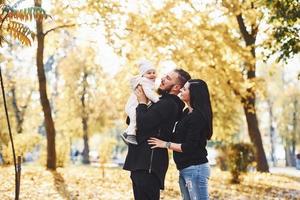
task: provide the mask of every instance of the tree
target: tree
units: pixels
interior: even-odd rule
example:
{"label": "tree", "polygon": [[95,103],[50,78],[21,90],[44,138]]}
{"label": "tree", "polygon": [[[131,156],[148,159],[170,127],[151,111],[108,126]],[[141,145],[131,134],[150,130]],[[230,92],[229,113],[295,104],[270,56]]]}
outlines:
{"label": "tree", "polygon": [[[30,78],[31,77],[26,77],[22,76],[22,73],[26,73],[25,69],[20,70],[20,66],[15,62],[13,61],[19,59],[15,53],[17,51],[12,48],[8,48],[8,51],[5,52],[9,54],[13,57],[9,59],[8,58],[6,63],[7,68],[4,74],[7,78],[8,99],[11,103],[8,105],[12,107],[12,109],[14,116],[13,125],[16,124],[14,128],[18,134],[22,133],[24,129],[23,127],[25,118],[25,115],[31,101],[31,99],[33,91],[33,84]],[[29,89],[24,91],[24,85],[27,85]]]}
{"label": "tree", "polygon": [[[44,46],[45,34],[43,31],[43,22],[41,21],[36,21],[37,33],[37,52],[36,54],[37,72],[39,84],[40,99],[44,115],[46,132],[47,138],[47,168],[52,170],[56,170],[56,160],[55,139],[55,129],[51,111],[51,109],[47,94],[47,88],[45,72],[44,67]],[[33,4],[37,7],[41,7],[42,1],[43,0],[35,0]]]}
{"label": "tree", "polygon": [[[256,78],[256,44],[257,34],[259,30],[259,24],[262,18],[262,14],[259,8],[259,4],[252,1],[248,1],[232,3],[231,1],[223,0],[222,3],[227,8],[229,13],[231,13],[235,16],[238,26],[240,34],[244,42],[245,46],[245,51],[251,52],[251,56],[249,60],[244,60],[244,71],[250,83]],[[256,111],[256,88],[251,86],[246,89],[247,93],[246,96],[242,97],[241,100],[243,104],[245,114],[248,126],[248,131],[251,141],[255,145],[256,150],[257,171],[268,172],[269,168],[264,150],[258,123]]]}
{"label": "tree", "polygon": [[269,119],[267,123],[261,119],[261,123],[265,125],[265,130],[262,132],[268,133],[270,143],[269,147],[270,151],[270,159],[275,167],[277,163],[276,152],[277,145],[279,141],[279,131],[277,125],[277,120],[279,116],[276,111],[278,104],[278,97],[282,95],[282,91],[284,90],[285,85],[283,81],[284,70],[283,69],[282,63],[278,63],[270,60],[266,63],[261,61],[259,65],[261,67],[258,71],[259,74],[264,77],[265,82],[264,87],[264,93],[263,98],[260,99],[259,103],[262,110],[258,113],[263,114],[268,113],[268,117]]}
{"label": "tree", "polygon": [[[59,109],[58,114],[58,121],[64,122],[58,124],[62,131],[68,134],[70,138],[79,137],[83,137],[84,148],[82,153],[83,157],[83,163],[88,164],[89,162],[89,139],[91,135],[98,132],[102,132],[112,125],[113,116],[115,115],[115,104],[113,98],[114,90],[109,77],[98,64],[95,64],[96,50],[91,47],[84,46],[76,46],[70,50],[69,55],[60,61],[59,66],[59,72],[62,76],[64,83],[60,91],[63,96],[64,97],[59,99],[58,105]],[[65,105],[65,102],[69,102],[67,109],[64,109]],[[80,50],[81,56],[77,57]]]}
{"label": "tree", "polygon": [[40,20],[48,17],[45,12],[42,8],[31,7],[22,9],[17,9],[17,7],[20,3],[20,1],[11,6],[5,3],[7,2],[3,0],[0,3],[1,14],[0,17],[0,46],[2,46],[4,42],[8,42],[7,38],[5,37],[9,36],[19,41],[23,44],[28,46],[31,45],[31,40],[33,40],[35,36],[34,32],[31,31],[27,26],[22,23],[22,21],[28,21],[34,19]]}
{"label": "tree", "polygon": [[[263,10],[267,7],[269,10],[269,19],[272,24],[271,29],[271,35],[274,37],[264,42],[269,44],[268,48],[274,54],[279,51],[279,56],[278,60],[286,60],[299,52],[299,45],[300,39],[298,34],[300,29],[296,26],[299,20],[299,14],[300,4],[296,1],[291,0],[285,1],[278,0],[272,1],[239,1],[235,2],[224,0],[222,2],[229,12],[235,15],[243,39],[246,45],[250,50],[252,57],[252,62],[245,62],[247,70],[248,79],[251,80],[256,77],[257,60],[257,54],[256,50],[259,45],[256,41],[260,29],[259,25],[263,20],[262,16]],[[255,108],[256,91],[252,88],[248,88],[249,95],[246,99],[242,99],[243,102],[247,102],[244,105],[245,112],[248,123],[248,127],[251,140],[255,144],[257,152],[257,157],[259,158],[258,167],[261,171],[268,171],[268,167],[262,143],[257,121],[256,112],[252,113],[252,108]],[[273,134],[274,128],[271,124],[270,133]],[[269,114],[272,116],[272,107]],[[269,102],[270,107],[273,102]],[[271,39],[275,38],[275,40]]]}
{"label": "tree", "polygon": [[106,177],[105,176],[105,167],[104,165],[110,161],[112,156],[113,150],[117,142],[116,141],[114,138],[107,137],[102,139],[104,140],[101,142],[101,146],[100,146],[98,151],[99,151],[100,158],[99,163],[100,161],[100,165],[102,172],[102,178]]}
{"label": "tree", "polygon": [[17,133],[21,133],[23,132],[23,128],[24,118],[28,105],[30,101],[33,90],[30,90],[26,99],[25,104],[24,104],[21,106],[19,106],[18,101],[16,95],[16,88],[14,84],[13,84],[11,89],[12,99],[13,106],[16,120],[17,124],[16,130],[17,128]]}
{"label": "tree", "polygon": [[[235,105],[242,105],[246,119],[250,138],[256,149],[257,170],[262,171],[268,171],[268,165],[264,151],[255,108],[256,94],[260,87],[262,81],[256,77],[256,64],[255,45],[258,29],[258,23],[262,14],[257,10],[255,5],[248,1],[242,4],[238,0],[234,3],[222,1],[226,7],[217,5],[202,6],[196,3],[188,1],[173,1],[169,0],[159,5],[148,3],[138,6],[136,10],[126,12],[122,5],[106,2],[102,4],[93,2],[93,7],[106,8],[98,12],[106,22],[112,22],[106,26],[108,41],[123,55],[127,56],[127,60],[135,60],[142,56],[149,57],[156,61],[169,59],[174,61],[176,65],[184,68],[191,72],[193,76],[200,77],[207,81],[211,91],[213,100],[215,121],[215,132],[217,137],[223,135],[223,138],[230,139],[239,129],[240,109]],[[221,21],[216,20],[212,13],[217,9],[220,13]],[[128,15],[128,20],[123,20],[122,15]],[[108,12],[109,8],[113,12]]]}
{"label": "tree", "polygon": [[271,53],[268,55],[279,53],[278,60],[281,61],[281,60],[286,61],[292,57],[300,52],[300,36],[299,34],[300,30],[299,26],[300,14],[300,2],[297,0],[264,0],[265,4],[268,9],[268,16],[269,21],[272,25],[271,33],[273,38],[267,44],[266,48],[271,49]]}
{"label": "tree", "polygon": [[[32,109],[34,102],[31,101],[31,94],[33,89],[27,91],[24,89],[24,85],[32,87],[33,82],[26,72],[26,67],[23,63],[21,70],[17,62],[13,62],[18,59],[14,56],[7,58],[5,64],[6,68],[5,69],[3,75],[5,79],[5,85],[7,97],[6,100],[9,116],[10,123],[14,140],[15,149],[16,155],[20,155],[24,158],[23,156],[34,148],[40,140],[40,137],[35,130],[36,126],[31,122],[35,120],[38,121],[36,117],[37,115],[36,110]],[[1,125],[3,122],[3,126],[1,126],[0,135],[0,146],[3,162],[5,164],[13,164],[13,159],[12,150],[10,146],[9,136],[6,130],[8,126],[4,124],[7,119],[0,117]],[[14,53],[10,47],[8,51],[4,51],[5,55],[8,55]],[[1,100],[1,106],[3,103]]]}
{"label": "tree", "polygon": [[[126,10],[126,5],[122,5],[115,1],[90,1],[91,9],[95,11],[100,15],[103,22],[108,43],[112,46],[119,55],[126,58],[127,63],[120,72],[122,83],[128,81],[126,78],[134,67],[133,63],[142,58],[146,58],[151,60],[160,67],[157,68],[160,72],[164,64],[159,61],[172,60],[176,65],[186,69],[195,77],[201,74],[201,78],[207,81],[211,92],[214,108],[214,138],[223,142],[230,141],[238,131],[241,121],[240,109],[237,105],[241,104],[236,98],[231,88],[227,82],[231,79],[232,85],[238,87],[242,85],[243,78],[239,73],[235,64],[237,59],[240,55],[230,50],[230,47],[235,48],[239,52],[240,47],[230,42],[231,38],[227,37],[219,43],[215,43],[228,29],[223,25],[212,25],[208,14],[210,10],[200,12],[184,7],[186,3],[181,1],[169,1],[158,8],[153,4],[148,1],[145,4],[137,6],[138,10]],[[222,58],[226,50],[235,55],[235,59],[226,56],[226,59]],[[178,9],[182,16],[178,17],[172,9]],[[195,30],[206,30],[195,33]],[[203,38],[208,38],[205,42]],[[217,33],[215,30],[221,30]],[[222,66],[230,66],[227,68]],[[218,101],[222,101],[221,105]]]}
{"label": "tree", "polygon": [[[23,75],[26,67],[23,64],[23,68],[20,69],[17,60],[19,59],[14,55],[15,51],[11,48],[7,48],[7,51],[3,51],[7,57],[5,64],[6,67],[4,71],[3,75],[5,79],[5,85],[7,97],[7,107],[9,114],[9,119],[13,137],[16,155],[24,156],[25,154],[33,149],[39,141],[40,139],[39,135],[34,131],[28,131],[26,127],[24,127],[24,122],[31,103],[31,95],[33,91],[33,87],[28,91],[24,90],[24,85],[27,85],[28,87],[32,87],[32,81],[28,75],[24,77]],[[6,134],[1,134],[0,139],[1,140],[0,145],[3,162],[5,164],[13,164],[13,155],[9,140],[8,135],[5,130],[7,127],[5,124],[0,131],[1,133],[2,131]],[[30,120],[26,121],[29,122]]]}
{"label": "tree", "polygon": [[[277,124],[279,132],[283,142],[286,156],[286,166],[296,166],[296,148],[300,143],[300,136],[299,138],[300,128],[299,124],[300,118],[300,107],[299,103],[300,95],[299,87],[296,83],[296,85],[291,85],[284,90],[282,97],[277,100],[276,105],[277,103],[277,108],[275,111],[278,116],[277,120]],[[288,100],[289,104],[286,103]]]}
{"label": "tree", "polygon": [[[56,133],[50,104],[47,93],[47,85],[44,66],[44,57],[45,37],[50,33],[58,30],[63,28],[74,27],[76,23],[71,23],[69,22],[57,25],[54,27],[50,28],[46,31],[43,30],[43,21],[36,21],[37,33],[37,54],[36,56],[37,70],[39,85],[40,98],[43,111],[45,120],[44,124],[45,124],[47,139],[47,168],[52,170],[56,170],[56,158],[55,141],[55,137]],[[35,6],[40,8],[43,0],[34,0]],[[71,20],[75,20],[72,17]],[[63,6],[59,8],[64,8]]]}
{"label": "tree", "polygon": [[[6,41],[5,36],[9,35],[17,39],[26,45],[31,45],[30,40],[27,36],[31,35],[33,40],[33,32],[26,26],[16,20],[23,20],[27,21],[30,19],[35,19],[39,20],[44,18],[48,15],[43,14],[44,10],[35,8],[31,8],[23,10],[16,10],[15,8],[20,2],[18,2],[12,7],[6,4],[4,0],[0,1],[1,16],[0,14],[0,45],[2,47],[3,41]],[[20,177],[20,169],[17,169],[15,152],[11,129],[8,114],[6,103],[5,96],[4,88],[2,78],[1,67],[0,69],[1,83],[1,87],[2,91],[5,110],[11,144],[15,169],[15,199],[19,199]],[[21,162],[19,158],[22,158],[18,156],[18,162]]]}

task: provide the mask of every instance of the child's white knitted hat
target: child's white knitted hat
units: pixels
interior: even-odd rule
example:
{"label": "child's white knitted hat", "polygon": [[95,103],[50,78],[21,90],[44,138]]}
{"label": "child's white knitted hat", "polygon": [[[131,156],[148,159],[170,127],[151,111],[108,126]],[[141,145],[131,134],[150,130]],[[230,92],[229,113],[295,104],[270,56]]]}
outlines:
{"label": "child's white knitted hat", "polygon": [[150,61],[146,60],[142,60],[144,61],[140,61],[138,65],[139,67],[139,71],[141,76],[142,76],[149,70],[155,70],[154,66],[153,65]]}

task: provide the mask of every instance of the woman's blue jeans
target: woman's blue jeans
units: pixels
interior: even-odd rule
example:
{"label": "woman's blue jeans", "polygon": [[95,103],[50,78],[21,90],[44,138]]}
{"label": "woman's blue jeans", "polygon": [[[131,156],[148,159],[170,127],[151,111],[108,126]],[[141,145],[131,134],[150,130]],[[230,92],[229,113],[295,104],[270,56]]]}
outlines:
{"label": "woman's blue jeans", "polygon": [[210,167],[208,163],[204,163],[204,164],[197,165],[193,165],[189,167],[183,169],[179,171],[179,184],[183,200],[207,200],[209,199],[208,188],[208,180],[210,176]]}

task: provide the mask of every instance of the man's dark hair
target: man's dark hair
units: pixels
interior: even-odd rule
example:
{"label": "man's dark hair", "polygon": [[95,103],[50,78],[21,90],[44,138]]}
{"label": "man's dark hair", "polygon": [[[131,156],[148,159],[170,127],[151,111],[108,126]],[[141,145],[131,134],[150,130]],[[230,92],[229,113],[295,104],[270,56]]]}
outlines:
{"label": "man's dark hair", "polygon": [[177,69],[173,70],[178,74],[178,79],[179,83],[181,86],[182,88],[186,82],[191,79],[191,77],[189,73],[182,69]]}

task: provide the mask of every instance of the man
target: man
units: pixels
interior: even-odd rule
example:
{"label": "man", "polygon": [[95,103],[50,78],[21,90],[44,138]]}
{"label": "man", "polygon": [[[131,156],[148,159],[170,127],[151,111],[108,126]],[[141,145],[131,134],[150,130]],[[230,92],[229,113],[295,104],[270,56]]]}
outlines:
{"label": "man", "polygon": [[138,145],[133,145],[129,144],[127,155],[123,169],[131,171],[131,178],[135,200],[159,200],[160,196],[160,189],[164,189],[164,182],[165,176],[168,166],[168,154],[167,149],[151,149],[147,142],[150,137],[156,137],[166,141],[170,141],[172,131],[175,123],[180,117],[184,104],[177,96],[184,85],[191,77],[187,72],[181,69],[175,69],[167,74],[161,81],[158,91],[162,96],[158,102],[147,107],[148,100],[143,92],[142,87],[138,87],[135,93],[136,93],[139,104],[136,109],[137,131],[136,137],[137,139]]}

